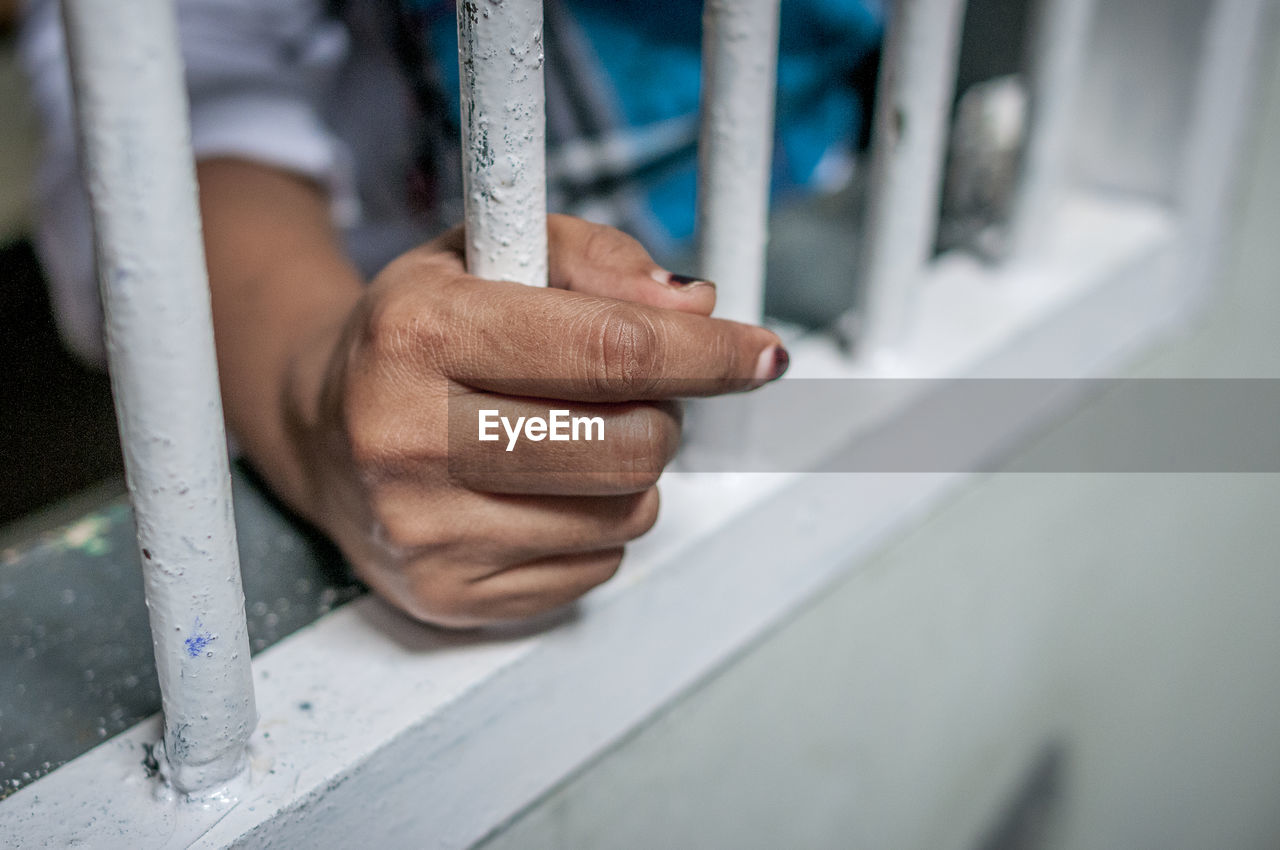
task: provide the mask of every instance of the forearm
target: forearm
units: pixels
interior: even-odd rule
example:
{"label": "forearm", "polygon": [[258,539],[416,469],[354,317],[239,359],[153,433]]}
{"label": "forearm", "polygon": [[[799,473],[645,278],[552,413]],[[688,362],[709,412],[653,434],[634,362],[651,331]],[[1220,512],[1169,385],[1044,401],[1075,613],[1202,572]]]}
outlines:
{"label": "forearm", "polygon": [[292,432],[308,411],[298,409],[314,402],[333,339],[361,293],[362,279],[343,254],[339,236],[329,220],[328,201],[322,189],[303,179],[269,167],[232,159],[212,159],[199,163],[198,172],[223,402],[228,426],[253,465],[291,507],[314,520],[316,508],[299,439]]}

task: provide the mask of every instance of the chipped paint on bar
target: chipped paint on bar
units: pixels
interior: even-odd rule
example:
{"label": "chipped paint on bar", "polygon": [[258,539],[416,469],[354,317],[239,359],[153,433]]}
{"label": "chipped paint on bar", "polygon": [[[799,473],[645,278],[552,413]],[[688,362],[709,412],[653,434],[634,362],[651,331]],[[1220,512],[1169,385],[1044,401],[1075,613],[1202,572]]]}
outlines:
{"label": "chipped paint on bar", "polygon": [[457,5],[462,123],[463,177],[467,270],[479,277],[545,286],[547,282],[545,99],[543,80],[542,0],[463,0]]}
{"label": "chipped paint on bar", "polygon": [[[231,499],[229,472],[177,29],[173,0],[68,0],[63,7],[87,187],[91,202],[106,326],[106,343],[130,493],[134,509],[165,721],[162,766],[177,792],[206,794],[244,772],[247,765],[246,744],[257,721]],[[71,527],[67,543],[91,544],[95,529]],[[197,635],[203,652],[184,651]]]}

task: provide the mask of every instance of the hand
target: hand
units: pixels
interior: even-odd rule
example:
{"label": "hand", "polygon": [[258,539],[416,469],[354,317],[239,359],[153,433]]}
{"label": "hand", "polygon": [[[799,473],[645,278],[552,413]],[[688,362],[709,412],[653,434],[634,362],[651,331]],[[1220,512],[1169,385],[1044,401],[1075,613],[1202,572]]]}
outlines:
{"label": "hand", "polygon": [[[374,591],[417,618],[442,625],[469,626],[533,615],[573,600],[615,573],[625,544],[653,526],[659,505],[655,482],[679,443],[679,409],[672,397],[746,390],[776,376],[786,365],[777,337],[764,329],[708,318],[716,297],[710,284],[674,285],[635,242],[617,231],[558,216],[549,220],[551,290],[484,281],[465,274],[458,231],[395,260],[367,287],[347,261],[320,188],[287,173],[235,159],[211,159],[198,166],[224,408],[230,429],[255,467],[285,503],[327,532]],[[510,415],[555,407],[606,418],[603,442],[524,444],[508,454],[504,443],[472,440],[475,410],[492,407]]]}
{"label": "hand", "polygon": [[[658,511],[657,479],[679,444],[680,415],[673,397],[747,390],[777,376],[780,340],[761,328],[708,318],[714,304],[713,285],[673,285],[635,241],[613,229],[555,216],[549,225],[551,290],[481,280],[465,274],[460,231],[400,257],[375,279],[326,346],[317,380],[295,384],[296,436],[308,461],[313,518],[338,542],[362,578],[383,596],[418,619],[449,626],[467,626],[528,616],[565,604],[614,575],[625,544],[653,527]],[[479,442],[474,412],[483,407],[515,416],[560,407],[603,418],[603,442],[521,443],[521,451],[506,452],[508,441]]]}

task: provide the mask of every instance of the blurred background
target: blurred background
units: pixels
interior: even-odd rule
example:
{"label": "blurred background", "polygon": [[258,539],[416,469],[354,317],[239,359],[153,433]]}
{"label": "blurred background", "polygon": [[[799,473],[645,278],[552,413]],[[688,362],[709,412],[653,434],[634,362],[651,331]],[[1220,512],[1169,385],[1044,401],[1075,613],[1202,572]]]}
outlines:
{"label": "blurred background", "polygon": [[0,489],[0,527],[96,484],[123,493],[122,468],[108,381],[104,374],[79,364],[61,345],[30,238],[31,222],[30,200],[38,155],[39,141],[36,116],[26,96],[25,83],[14,52],[13,24],[17,0],[0,1],[0,466],[4,482]]}

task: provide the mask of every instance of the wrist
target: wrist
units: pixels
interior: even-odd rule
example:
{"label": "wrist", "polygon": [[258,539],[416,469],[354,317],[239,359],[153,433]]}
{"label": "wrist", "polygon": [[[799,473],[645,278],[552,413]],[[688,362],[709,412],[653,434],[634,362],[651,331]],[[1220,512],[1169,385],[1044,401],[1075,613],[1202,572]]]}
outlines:
{"label": "wrist", "polygon": [[332,471],[334,450],[340,450],[333,427],[333,409],[336,405],[335,382],[339,380],[340,355],[353,306],[339,314],[319,317],[307,333],[300,334],[283,365],[277,390],[273,395],[280,438],[277,458],[270,464],[277,469],[274,485],[288,504],[307,520],[321,527],[326,525],[328,494],[332,488],[326,484],[326,478]]}
{"label": "wrist", "polygon": [[301,429],[316,416],[324,371],[346,318],[360,297],[363,287],[360,277],[342,253],[339,237],[329,221],[326,195],[306,180],[266,167],[236,160],[212,160],[199,163],[198,172],[226,424],[253,466],[289,506],[311,519],[315,517],[314,490],[310,483],[308,445],[301,440]]}

